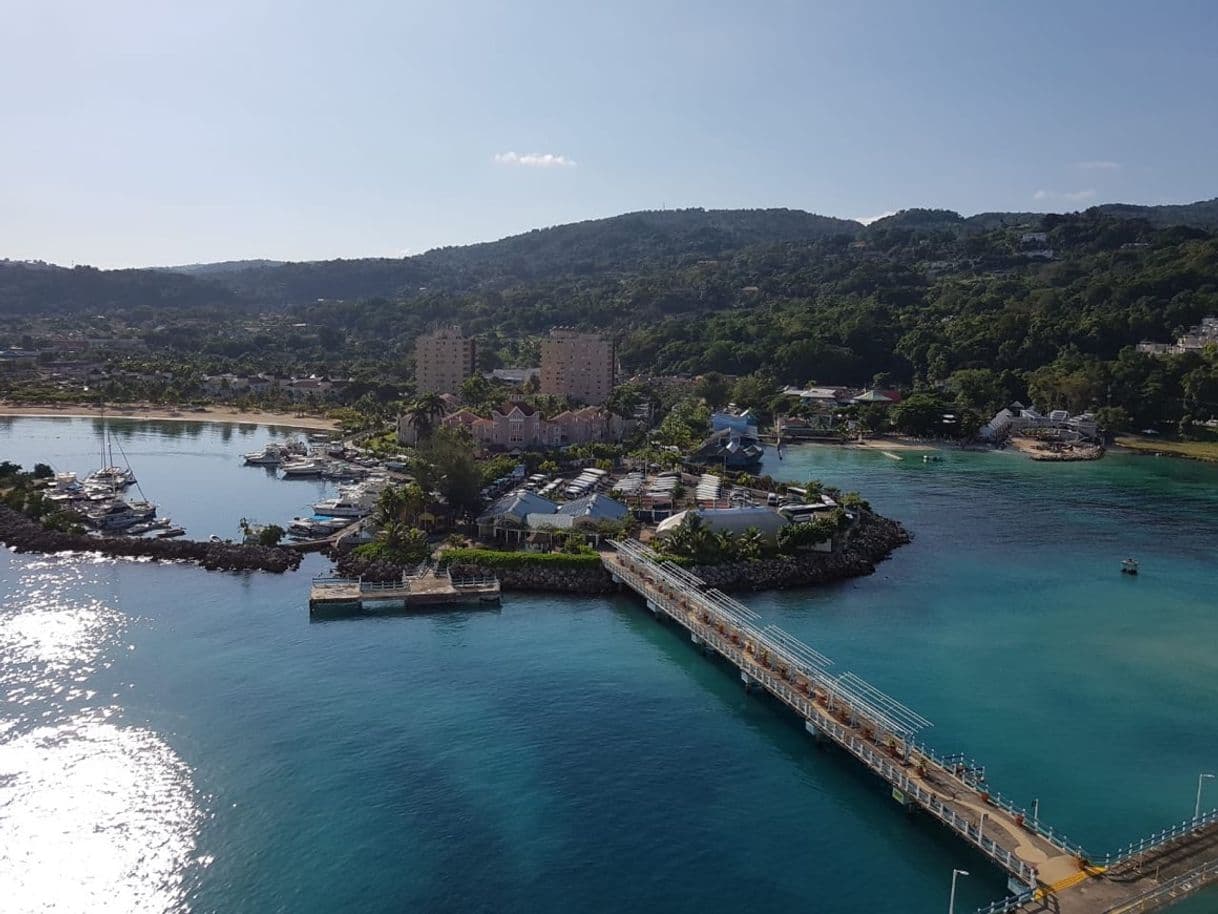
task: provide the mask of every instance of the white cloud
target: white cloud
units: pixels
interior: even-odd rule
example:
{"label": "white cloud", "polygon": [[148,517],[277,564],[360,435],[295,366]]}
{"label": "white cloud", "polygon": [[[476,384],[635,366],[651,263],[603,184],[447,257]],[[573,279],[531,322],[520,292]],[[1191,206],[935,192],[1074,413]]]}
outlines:
{"label": "white cloud", "polygon": [[1090,161],[1081,161],[1075,164],[1078,168],[1090,171],[1116,171],[1121,168],[1121,164],[1115,161],[1103,160],[1094,160]]}
{"label": "white cloud", "polygon": [[864,225],[869,225],[872,223],[897,214],[897,210],[888,210],[876,215],[871,216],[855,217],[855,221],[862,223]]}
{"label": "white cloud", "polygon": [[528,153],[522,154],[511,151],[501,153],[496,153],[493,158],[496,163],[507,165],[540,168],[557,168],[575,167],[576,162],[564,155],[549,153]]}
{"label": "white cloud", "polygon": [[1039,189],[1032,195],[1034,200],[1041,201],[1058,201],[1070,203],[1081,203],[1095,198],[1097,192],[1093,189],[1089,189],[1067,192],[1059,192]]}

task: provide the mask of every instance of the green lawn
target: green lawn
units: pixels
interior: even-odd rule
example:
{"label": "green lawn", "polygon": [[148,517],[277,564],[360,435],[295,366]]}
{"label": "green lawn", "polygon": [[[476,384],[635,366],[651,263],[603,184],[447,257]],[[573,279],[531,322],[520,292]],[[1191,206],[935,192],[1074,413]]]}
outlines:
{"label": "green lawn", "polygon": [[1116,436],[1115,443],[1120,447],[1144,452],[1165,454],[1218,463],[1218,441],[1180,441],[1132,434]]}

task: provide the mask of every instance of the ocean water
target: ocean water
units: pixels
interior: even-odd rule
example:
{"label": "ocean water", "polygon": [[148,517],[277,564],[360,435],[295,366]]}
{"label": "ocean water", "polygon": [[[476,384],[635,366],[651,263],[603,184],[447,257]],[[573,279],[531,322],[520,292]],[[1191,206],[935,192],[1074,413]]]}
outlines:
{"label": "ocean water", "polygon": [[[327,566],[312,556],[298,575],[217,575],[192,568],[80,558],[0,554],[0,909],[18,911],[699,911],[921,912],[945,910],[951,868],[965,868],[956,907],[964,913],[1002,894],[1003,877],[933,825],[903,815],[881,787],[834,752],[818,749],[780,708],[741,689],[731,670],[701,657],[674,629],[655,622],[633,599],[507,595],[501,608],[310,623],[306,606],[308,576]],[[1039,797],[1042,817],[1099,852],[1191,815],[1198,771],[1218,770],[1218,617],[1214,592],[1218,518],[1218,470],[1197,464],[1130,456],[1077,465],[1039,465],[1008,455],[946,452],[940,464],[830,448],[790,448],[768,471],[857,489],[916,536],[874,575],[828,588],[743,596],[752,607],[934,720],[928,742],[984,760],[995,788],[1023,803]],[[146,494],[195,535],[235,533],[238,517],[282,521],[306,511],[325,486],[277,480],[236,460],[268,439],[263,428],[114,422]],[[96,464],[96,422],[22,419],[0,424],[0,458],[86,472]],[[1131,553],[1143,563],[1138,579],[1119,575],[1119,561]],[[1213,895],[1178,910],[1216,911]]]}

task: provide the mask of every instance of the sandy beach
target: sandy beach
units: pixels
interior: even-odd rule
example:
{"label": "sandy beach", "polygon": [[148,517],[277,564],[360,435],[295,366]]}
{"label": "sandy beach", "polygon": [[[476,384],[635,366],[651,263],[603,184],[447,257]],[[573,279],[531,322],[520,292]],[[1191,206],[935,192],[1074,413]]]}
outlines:
{"label": "sandy beach", "polygon": [[43,405],[19,405],[0,403],[0,417],[98,418],[102,417],[143,420],[253,424],[322,431],[337,430],[337,422],[321,416],[259,411],[244,411],[222,406],[207,407],[202,411],[140,405],[112,406],[103,411],[97,407],[77,404]]}

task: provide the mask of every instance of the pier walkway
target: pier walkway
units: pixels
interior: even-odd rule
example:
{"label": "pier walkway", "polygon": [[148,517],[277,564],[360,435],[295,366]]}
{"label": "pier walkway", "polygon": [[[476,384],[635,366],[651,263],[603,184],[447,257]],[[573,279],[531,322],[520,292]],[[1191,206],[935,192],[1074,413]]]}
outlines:
{"label": "pier walkway", "polygon": [[959,755],[941,756],[918,739],[931,722],[852,673],[829,672],[833,662],[777,627],[764,625],[753,611],[670,562],[662,561],[647,547],[634,541],[611,541],[615,552],[602,552],[602,561],[614,580],[637,592],[655,615],[677,621],[704,652],[718,654],[736,667],[747,689],[763,689],[802,718],[807,732],[840,748],[887,783],[896,802],[929,815],[1008,874],[1011,894],[978,914],[1053,912],[1060,914],[1136,914],[1156,910],[1218,878],[1218,810],[1138,842],[1119,853],[1099,859],[995,793],[985,783],[984,767]]}

